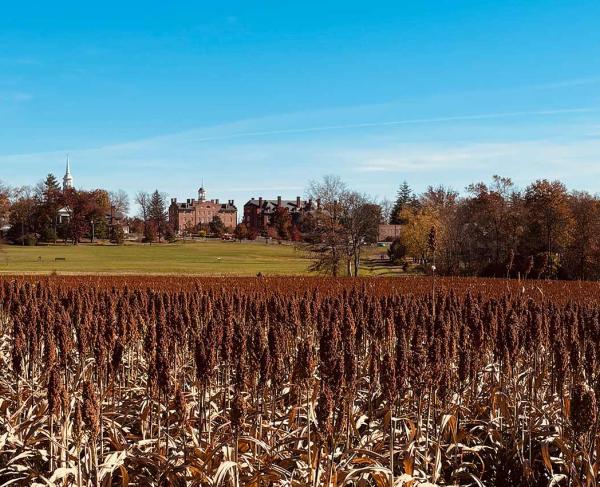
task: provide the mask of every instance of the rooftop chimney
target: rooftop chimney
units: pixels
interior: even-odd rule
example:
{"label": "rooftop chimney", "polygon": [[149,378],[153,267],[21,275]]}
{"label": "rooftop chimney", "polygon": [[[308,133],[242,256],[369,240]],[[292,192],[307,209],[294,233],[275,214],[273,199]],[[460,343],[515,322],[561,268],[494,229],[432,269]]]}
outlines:
{"label": "rooftop chimney", "polygon": [[262,208],[263,202],[263,198],[261,197],[259,197],[259,208]]}
{"label": "rooftop chimney", "polygon": [[283,197],[279,196],[277,198],[277,206],[280,207],[282,202],[282,198]]}
{"label": "rooftop chimney", "polygon": [[218,204],[219,204],[219,199],[215,199],[215,203]]}
{"label": "rooftop chimney", "polygon": [[296,201],[296,206],[298,210],[300,209],[301,201],[301,200],[300,196],[297,196]]}
{"label": "rooftop chimney", "polygon": [[317,209],[320,209],[321,205],[321,199],[319,198],[316,199]]}
{"label": "rooftop chimney", "polygon": [[177,203],[177,198],[171,198],[171,203]]}

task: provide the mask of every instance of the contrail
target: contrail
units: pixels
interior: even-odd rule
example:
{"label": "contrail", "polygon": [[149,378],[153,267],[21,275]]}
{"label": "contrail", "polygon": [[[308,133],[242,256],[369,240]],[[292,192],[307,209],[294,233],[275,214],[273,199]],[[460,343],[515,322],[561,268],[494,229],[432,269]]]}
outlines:
{"label": "contrail", "polygon": [[388,126],[409,125],[475,120],[493,119],[512,118],[524,116],[548,116],[571,113],[582,113],[598,111],[593,108],[573,108],[571,109],[545,110],[537,111],[524,111],[493,113],[470,115],[464,115],[443,117],[408,119],[395,121],[381,122],[372,122],[308,127],[236,133],[219,136],[213,136],[196,139],[198,142],[260,136],[304,133],[328,131],[359,128],[384,127]]}

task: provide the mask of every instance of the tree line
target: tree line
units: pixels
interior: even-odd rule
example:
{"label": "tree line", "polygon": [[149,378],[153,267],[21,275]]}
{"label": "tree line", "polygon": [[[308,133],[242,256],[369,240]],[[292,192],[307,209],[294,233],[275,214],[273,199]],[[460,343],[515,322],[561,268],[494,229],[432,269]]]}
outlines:
{"label": "tree line", "polygon": [[[430,271],[434,260],[439,273],[447,275],[469,275],[499,277],[584,279],[600,279],[600,197],[585,191],[569,191],[561,181],[538,180],[519,190],[510,178],[494,176],[490,183],[480,182],[468,185],[462,194],[445,186],[430,186],[419,195],[405,182],[400,185],[395,201],[377,201],[367,195],[351,190],[338,176],[327,176],[309,184],[306,197],[322,203],[318,209],[294,217],[284,208],[277,208],[264,235],[279,240],[293,241],[314,256],[313,271],[336,276],[359,274],[365,246],[377,242],[380,222],[400,225],[399,237],[391,246],[390,253],[394,264],[413,261],[421,265],[421,270]],[[61,189],[52,174],[34,187],[10,188],[0,183],[0,228],[8,229],[6,237],[14,243],[28,244],[61,240],[77,243],[85,239],[104,238],[119,239],[121,225],[115,225],[115,219],[129,226],[132,233],[141,234],[146,242],[176,239],[168,218],[167,195],[158,191],[137,193],[134,198],[140,212],[134,217],[126,217],[130,207],[128,195],[123,191]],[[238,239],[255,239],[258,232],[242,223],[234,231]],[[220,236],[227,230],[217,218],[203,231]],[[66,208],[69,213],[68,221],[61,221],[61,213]],[[436,245],[430,245],[433,234]]]}
{"label": "tree line", "polygon": [[[97,239],[109,240],[115,243],[122,243],[124,239],[124,228],[128,228],[132,234],[141,235],[144,242],[167,241],[174,241],[176,237],[175,231],[169,221],[167,195],[157,189],[152,192],[140,191],[133,196],[139,212],[134,216],[129,216],[130,208],[130,197],[124,190],[110,191],[103,189],[86,190],[71,188],[63,190],[54,174],[49,174],[45,179],[34,186],[9,187],[0,181],[0,235],[15,244],[26,245],[34,245],[41,243],[69,242],[75,244],[88,240],[93,243]],[[205,231],[221,236],[227,230],[221,220],[217,219],[206,226]]]}
{"label": "tree line", "polygon": [[6,237],[13,243],[25,245],[34,245],[39,242],[54,243],[60,240],[76,244],[88,237],[92,242],[97,238],[120,242],[123,238],[122,226],[116,223],[124,219],[129,210],[129,199],[126,192],[122,190],[111,192],[102,189],[84,190],[70,188],[62,190],[54,174],[50,174],[35,186],[24,186],[12,188],[0,183],[0,226],[7,228]]}
{"label": "tree line", "polygon": [[[464,195],[444,186],[430,187],[420,195],[415,194],[406,182],[402,184],[389,213],[389,223],[401,225],[400,237],[396,245],[398,254],[412,257],[427,265],[431,264],[435,256],[437,271],[447,275],[474,275],[495,277],[600,279],[600,197],[584,191],[569,191],[562,182],[543,179],[531,183],[524,189],[518,189],[510,178],[494,176],[490,183],[481,182],[468,185]],[[435,250],[430,247],[429,238],[433,228],[436,236]]]}

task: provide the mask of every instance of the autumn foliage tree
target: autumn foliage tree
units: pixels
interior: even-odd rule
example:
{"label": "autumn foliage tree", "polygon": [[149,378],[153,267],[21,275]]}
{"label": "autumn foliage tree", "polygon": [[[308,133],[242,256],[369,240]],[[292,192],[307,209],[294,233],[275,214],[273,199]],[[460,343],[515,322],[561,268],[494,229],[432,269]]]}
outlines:
{"label": "autumn foliage tree", "polygon": [[482,182],[469,185],[464,195],[443,187],[430,187],[418,197],[418,204],[410,206],[402,211],[400,217],[403,223],[399,238],[407,249],[408,256],[426,262],[426,236],[430,227],[435,225],[438,235],[438,253],[437,266],[439,273],[451,275],[459,274],[503,277],[552,278],[600,278],[600,200],[598,196],[576,191],[568,192],[564,184],[558,181],[538,180],[520,191],[509,178],[494,176],[490,184]]}

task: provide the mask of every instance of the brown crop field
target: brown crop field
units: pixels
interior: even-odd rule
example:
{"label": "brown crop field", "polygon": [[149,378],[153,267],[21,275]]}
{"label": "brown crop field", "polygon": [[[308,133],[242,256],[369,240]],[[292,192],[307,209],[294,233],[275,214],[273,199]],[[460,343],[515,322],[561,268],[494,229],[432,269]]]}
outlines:
{"label": "brown crop field", "polygon": [[0,485],[271,486],[417,486],[421,485],[596,486],[600,462],[598,398],[600,391],[600,286],[596,283],[454,279],[339,279],[304,277],[259,278],[87,277],[4,277],[0,278]]}

